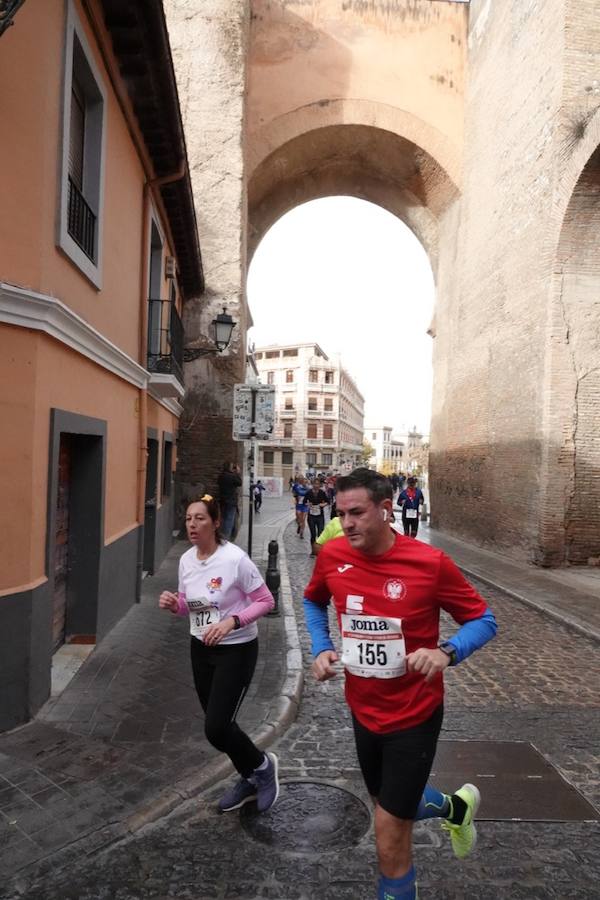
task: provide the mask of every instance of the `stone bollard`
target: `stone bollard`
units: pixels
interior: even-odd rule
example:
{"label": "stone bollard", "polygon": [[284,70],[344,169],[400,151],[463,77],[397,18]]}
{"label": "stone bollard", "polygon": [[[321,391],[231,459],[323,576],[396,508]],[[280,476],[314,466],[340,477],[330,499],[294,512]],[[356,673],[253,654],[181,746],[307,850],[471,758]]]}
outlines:
{"label": "stone bollard", "polygon": [[271,540],[268,545],[268,560],[265,578],[265,582],[274,597],[275,603],[274,609],[267,614],[270,616],[279,615],[279,594],[281,577],[278,567],[278,558],[279,548],[277,540]]}

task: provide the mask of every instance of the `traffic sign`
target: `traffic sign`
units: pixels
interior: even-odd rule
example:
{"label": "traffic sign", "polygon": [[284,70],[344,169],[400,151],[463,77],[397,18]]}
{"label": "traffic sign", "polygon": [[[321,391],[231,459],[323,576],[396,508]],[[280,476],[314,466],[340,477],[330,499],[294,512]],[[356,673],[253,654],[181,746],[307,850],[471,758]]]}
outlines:
{"label": "traffic sign", "polygon": [[256,438],[262,440],[269,439],[273,433],[275,421],[275,387],[270,385],[235,384],[234,388],[233,401],[233,439],[240,441]]}

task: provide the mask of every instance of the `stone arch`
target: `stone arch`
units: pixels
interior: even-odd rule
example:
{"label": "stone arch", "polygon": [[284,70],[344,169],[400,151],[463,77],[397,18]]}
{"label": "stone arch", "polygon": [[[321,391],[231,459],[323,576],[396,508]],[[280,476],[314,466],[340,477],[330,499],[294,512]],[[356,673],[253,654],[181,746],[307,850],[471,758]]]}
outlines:
{"label": "stone arch", "polygon": [[250,175],[271,154],[289,141],[311,131],[333,125],[350,124],[377,127],[399,135],[419,146],[439,163],[457,187],[460,182],[460,162],[459,151],[444,134],[424,120],[403,109],[372,100],[342,98],[336,99],[322,99],[290,111],[273,119],[260,129],[250,134],[248,140],[248,164]]}
{"label": "stone arch", "polygon": [[[569,159],[561,174],[555,197],[554,212],[553,218],[557,225],[558,243],[562,237],[562,231],[568,207],[584,170],[600,143],[600,106],[590,118],[583,118],[571,122],[566,131],[563,145],[570,153]],[[557,243],[556,252],[559,252]]]}
{"label": "stone arch", "polygon": [[437,222],[458,194],[458,161],[454,148],[436,129],[414,116],[384,104],[355,100],[323,100],[282,115],[249,137],[248,150],[248,225],[248,256],[249,260],[263,236],[279,217],[301,203],[327,196],[345,194],[374,202],[401,218],[423,243],[429,255],[435,274],[438,249]]}
{"label": "stone arch", "polygon": [[571,174],[579,167],[579,173],[563,216],[553,270],[551,315],[547,355],[546,440],[541,531],[540,561],[549,566],[563,563],[582,564],[600,557],[600,129],[595,147],[582,166],[580,150],[569,168]]}

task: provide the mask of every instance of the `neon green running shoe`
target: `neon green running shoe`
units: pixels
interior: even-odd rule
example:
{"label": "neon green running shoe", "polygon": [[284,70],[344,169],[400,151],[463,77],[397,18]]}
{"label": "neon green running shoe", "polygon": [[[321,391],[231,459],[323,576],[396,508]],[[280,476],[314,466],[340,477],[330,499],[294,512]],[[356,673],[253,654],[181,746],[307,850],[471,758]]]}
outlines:
{"label": "neon green running shoe", "polygon": [[454,824],[447,820],[441,824],[442,829],[449,832],[451,840],[453,852],[458,859],[462,859],[469,855],[475,847],[477,838],[477,832],[474,821],[481,800],[480,793],[477,787],[467,783],[455,792],[465,803],[467,808],[462,824]]}

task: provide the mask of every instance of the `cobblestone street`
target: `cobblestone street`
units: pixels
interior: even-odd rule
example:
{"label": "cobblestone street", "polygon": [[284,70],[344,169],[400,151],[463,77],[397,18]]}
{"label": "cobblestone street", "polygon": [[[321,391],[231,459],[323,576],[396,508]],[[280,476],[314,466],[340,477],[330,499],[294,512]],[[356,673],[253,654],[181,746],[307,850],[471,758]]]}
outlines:
{"label": "cobblestone street", "polygon": [[[376,870],[372,827],[350,845],[341,844],[339,821],[328,848],[314,853],[307,847],[314,825],[322,826],[328,810],[306,810],[294,801],[292,788],[285,789],[285,780],[306,780],[345,789],[368,805],[355,759],[349,717],[343,698],[341,677],[320,686],[311,678],[307,636],[302,625],[301,596],[312,566],[307,541],[299,541],[291,525],[285,533],[285,547],[305,661],[306,679],[299,717],[273,748],[279,754],[283,783],[280,801],[268,817],[264,844],[248,834],[254,820],[251,813],[218,816],[214,807],[223,785],[184,805],[175,813],[104,853],[48,872],[32,885],[24,873],[4,898],[26,897],[30,900],[133,900],[139,898],[188,898],[192,900],[226,900],[230,898],[288,900],[371,900],[375,896]],[[600,807],[600,747],[598,645],[497,591],[477,584],[498,617],[499,633],[497,640],[446,676],[447,700],[443,740],[530,741],[553,766],[596,807]],[[416,862],[421,897],[478,900],[515,900],[519,898],[598,898],[600,823],[594,822],[483,821],[479,827],[478,848],[467,861],[457,862],[437,821],[416,827]],[[278,814],[286,817],[286,841],[272,840]],[[289,844],[297,834],[297,849],[281,849]],[[446,636],[452,633],[453,624],[444,622]],[[442,785],[454,790],[459,784]]]}

